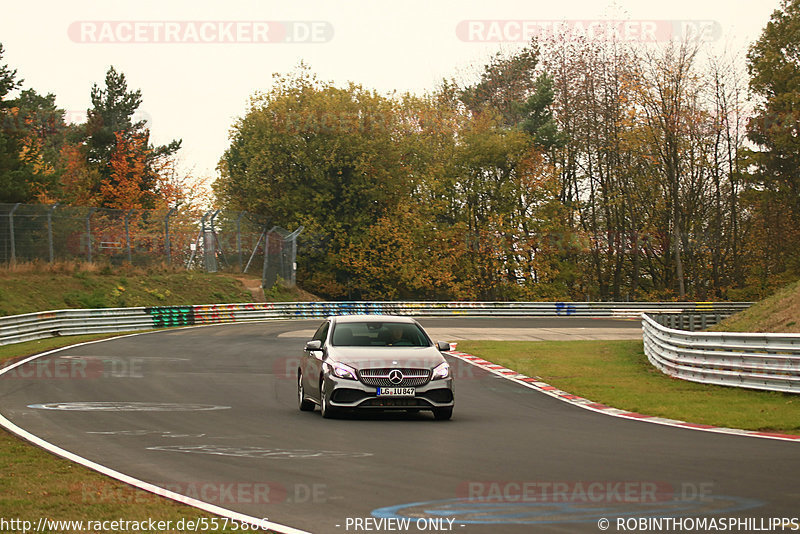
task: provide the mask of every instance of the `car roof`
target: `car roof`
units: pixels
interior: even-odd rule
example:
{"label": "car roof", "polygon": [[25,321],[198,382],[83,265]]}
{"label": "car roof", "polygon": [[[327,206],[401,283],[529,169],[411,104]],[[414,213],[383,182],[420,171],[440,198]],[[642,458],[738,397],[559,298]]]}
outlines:
{"label": "car roof", "polygon": [[365,314],[361,315],[349,315],[331,316],[330,318],[333,323],[371,322],[377,322],[410,323],[415,323],[416,321],[412,318],[407,316],[385,315],[378,315],[374,314],[368,315]]}

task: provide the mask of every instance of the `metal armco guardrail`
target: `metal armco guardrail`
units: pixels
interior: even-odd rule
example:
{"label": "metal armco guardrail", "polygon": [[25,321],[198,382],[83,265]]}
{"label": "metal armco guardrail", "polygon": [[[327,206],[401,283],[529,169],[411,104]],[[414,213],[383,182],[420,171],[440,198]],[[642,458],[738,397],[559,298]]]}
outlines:
{"label": "metal armco guardrail", "polygon": [[296,302],[292,303],[261,303],[98,309],[48,311],[0,318],[0,345],[66,335],[123,332],[177,326],[245,321],[259,321],[319,317],[344,314],[389,314],[440,317],[457,316],[527,316],[626,317],[635,318],[646,312],[671,313],[715,313],[727,315],[748,307],[749,303],[670,302],[662,303],[554,302]]}
{"label": "metal armco guardrail", "polygon": [[696,382],[774,391],[800,393],[800,334],[736,333],[694,332],[673,329],[658,323],[668,322],[662,317],[652,317],[642,314],[644,348],[649,361],[657,368],[670,376]]}

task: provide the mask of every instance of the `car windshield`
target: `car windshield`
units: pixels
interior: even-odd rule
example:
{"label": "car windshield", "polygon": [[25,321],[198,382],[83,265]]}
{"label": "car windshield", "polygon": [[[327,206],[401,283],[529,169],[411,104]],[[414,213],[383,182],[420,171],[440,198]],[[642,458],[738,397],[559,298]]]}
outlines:
{"label": "car windshield", "polygon": [[332,337],[332,345],[337,346],[346,346],[355,347],[359,346],[372,347],[424,347],[432,345],[429,339],[419,326],[413,323],[383,322],[364,321],[366,322],[349,322],[335,325]]}

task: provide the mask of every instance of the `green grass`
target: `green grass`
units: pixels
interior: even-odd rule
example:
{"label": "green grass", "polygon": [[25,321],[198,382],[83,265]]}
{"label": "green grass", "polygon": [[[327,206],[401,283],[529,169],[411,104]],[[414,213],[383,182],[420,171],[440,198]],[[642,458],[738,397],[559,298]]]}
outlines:
{"label": "green grass", "polygon": [[97,272],[77,271],[73,273],[28,272],[24,273],[0,272],[0,316],[70,308],[99,308],[252,302],[253,298],[240,281],[226,275],[188,272],[163,272],[123,274],[104,274]]}
{"label": "green grass", "polygon": [[800,333],[800,280],[781,288],[768,298],[756,303],[748,309],[732,316],[713,328],[714,331],[743,332],[767,332]]}
{"label": "green grass", "polygon": [[[109,521],[118,520],[141,521],[149,519],[169,521],[175,526],[179,520],[197,520],[204,517],[209,522],[215,516],[134,488],[32,446],[4,430],[0,431],[0,517],[37,522],[40,517],[53,520],[96,521]],[[55,338],[0,347],[0,362],[81,342],[110,336],[86,336]],[[207,529],[202,532],[243,532],[230,526],[226,529]],[[177,528],[163,532],[180,532]]]}
{"label": "green grass", "polygon": [[107,338],[122,335],[122,333],[115,333],[113,334],[101,334],[73,336],[50,338],[16,344],[0,346],[0,365],[7,360],[37,354],[58,348],[83,342],[88,341]]}
{"label": "green grass", "polygon": [[272,288],[263,290],[266,301],[273,302],[288,302],[300,300],[298,297],[298,293],[297,288],[290,288],[277,282]]}
{"label": "green grass", "polygon": [[260,291],[260,277],[252,275],[202,272],[164,269],[146,269],[127,266],[119,268],[115,271],[92,264],[26,264],[9,269],[0,267],[0,316],[64,309],[85,308],[137,307],[256,302],[262,301],[275,302],[319,300],[319,298],[296,287],[289,288],[279,285],[265,292]]}
{"label": "green grass", "polygon": [[[174,526],[181,520],[196,520],[201,517],[210,518],[214,516],[123,484],[32,446],[4,431],[0,431],[0,494],[4,495],[0,503],[0,516],[7,520],[15,518],[30,521],[35,525],[39,518],[69,521],[109,521],[118,520],[141,521],[149,519],[171,521]],[[238,532],[229,528],[225,530],[204,530],[204,532]],[[162,532],[182,532],[174,528]]]}
{"label": "green grass", "polygon": [[655,416],[723,427],[800,434],[800,395],[748,390],[738,388],[698,384],[668,377],[653,367],[644,355],[641,340],[619,341],[552,341],[530,342],[460,341],[457,348],[529,376],[538,376],[545,382],[576,395],[617,408]]}

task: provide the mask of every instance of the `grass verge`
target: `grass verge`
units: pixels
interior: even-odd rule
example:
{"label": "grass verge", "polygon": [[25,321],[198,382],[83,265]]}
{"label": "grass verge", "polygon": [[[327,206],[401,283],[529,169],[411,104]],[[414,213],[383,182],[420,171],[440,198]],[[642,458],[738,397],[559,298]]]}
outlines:
{"label": "grass verge", "polygon": [[[88,522],[117,521],[170,521],[173,528],[159,528],[157,532],[183,532],[196,530],[185,523],[191,521],[210,527],[222,524],[223,519],[182,504],[131,487],[33,446],[4,430],[0,431],[0,518],[7,520],[15,519],[34,522],[29,531],[35,529],[40,517],[55,521],[84,521],[83,529],[71,528],[48,529],[43,532],[88,532],[92,531],[141,532],[156,531],[146,526],[139,528],[87,528]],[[0,347],[0,365],[14,359],[81,342],[115,336],[120,334],[75,336],[42,340]],[[229,523],[227,528],[196,528],[197,532],[248,532]],[[11,531],[23,531],[22,523],[18,523]],[[183,520],[183,529],[176,528]],[[251,529],[249,532],[265,532]]]}
{"label": "grass verge", "polygon": [[131,269],[130,271],[112,272],[77,270],[68,273],[36,272],[21,273],[0,271],[0,316],[63,309],[185,305],[191,303],[203,304],[252,302],[253,298],[241,282],[228,275],[191,272],[149,272]]}
{"label": "grass verge", "polygon": [[800,434],[800,396],[794,394],[748,390],[730,387],[706,385],[675,379],[663,374],[651,365],[644,354],[641,340],[619,341],[551,341],[527,342],[459,341],[458,351],[464,351],[530,376],[538,376],[545,382],[571,393],[617,408],[655,416],[723,427]]}
{"label": "grass verge", "polygon": [[800,280],[781,288],[769,297],[756,303],[751,307],[728,318],[710,330],[725,332],[762,332],[785,333],[800,333]]}

